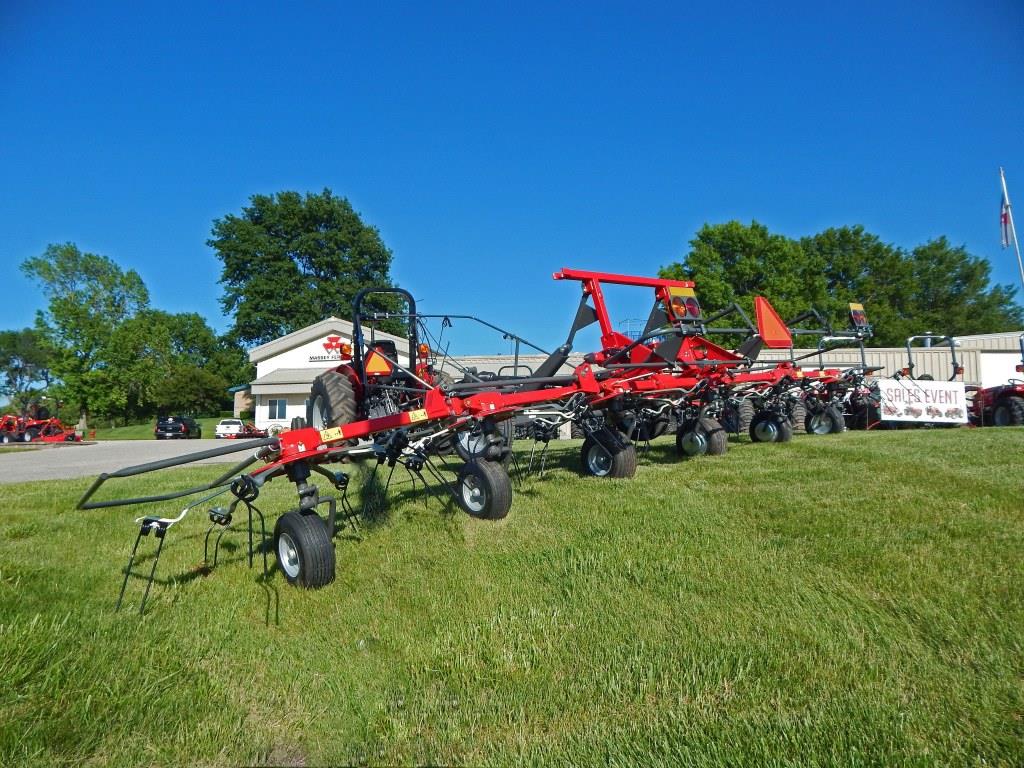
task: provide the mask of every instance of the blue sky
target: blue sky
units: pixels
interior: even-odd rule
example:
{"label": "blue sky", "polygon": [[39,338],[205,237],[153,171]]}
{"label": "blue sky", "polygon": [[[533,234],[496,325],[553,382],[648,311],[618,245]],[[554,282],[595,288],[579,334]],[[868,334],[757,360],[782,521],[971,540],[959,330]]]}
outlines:
{"label": "blue sky", "polygon": [[[647,274],[680,257],[703,222],[756,219],[778,232],[799,237],[835,225],[860,223],[887,241],[909,247],[942,234],[992,262],[998,282],[1018,284],[1015,258],[998,246],[998,166],[1006,166],[1011,195],[1023,201],[1024,5],[1016,0],[972,2],[808,4],[510,3],[220,3],[0,3],[0,277],[7,288],[0,306],[0,329],[29,325],[42,302],[16,266],[52,242],[70,241],[140,271],[160,309],[201,312],[220,330],[228,325],[219,308],[219,262],[205,244],[213,218],[240,211],[250,194],[329,189],[347,197],[394,251],[394,276],[430,310],[481,314],[550,345],[563,335],[575,308],[577,290],[549,278],[561,266]],[[646,294],[634,314],[646,314]]]}

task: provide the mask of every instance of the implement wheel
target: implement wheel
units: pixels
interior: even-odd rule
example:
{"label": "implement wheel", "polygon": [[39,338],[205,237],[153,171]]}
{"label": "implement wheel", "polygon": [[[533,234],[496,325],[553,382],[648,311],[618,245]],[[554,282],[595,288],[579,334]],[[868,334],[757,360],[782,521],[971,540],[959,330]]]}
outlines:
{"label": "implement wheel", "polygon": [[589,436],[584,441],[581,450],[581,464],[585,474],[596,477],[621,478],[629,478],[635,476],[637,461],[635,446],[631,444],[618,448],[614,446],[614,438],[605,442],[613,447],[607,448]]}
{"label": "implement wheel", "polygon": [[336,371],[327,371],[316,378],[312,384],[309,403],[307,407],[306,424],[319,430],[345,425],[356,420],[356,403],[353,385],[347,376]]}
{"label": "implement wheel", "polygon": [[462,508],[472,517],[494,520],[505,518],[511,506],[512,496],[511,480],[504,466],[497,462],[485,461],[472,461],[465,464],[459,469],[456,490],[457,500]]}
{"label": "implement wheel", "polygon": [[750,424],[749,431],[751,439],[755,442],[788,442],[792,437],[792,428],[786,419],[772,412],[764,411],[756,414]]}
{"label": "implement wheel", "polygon": [[325,522],[317,514],[292,511],[281,516],[277,522],[274,533],[274,543],[279,566],[290,584],[311,589],[322,587],[334,580],[336,563],[333,545]]}
{"label": "implement wheel", "polygon": [[728,445],[726,430],[717,420],[709,418],[702,418],[695,421],[687,421],[682,424],[676,434],[676,447],[679,455],[690,457],[704,455],[721,455],[726,452]]}
{"label": "implement wheel", "polygon": [[[457,455],[466,462],[471,462],[483,459],[494,460],[488,458],[487,453],[491,443],[484,432],[474,433],[470,430],[463,430],[456,433],[452,439],[451,443]],[[507,449],[501,459],[501,463],[507,465],[511,458],[511,448],[514,438],[514,428],[513,419],[507,419],[496,424],[493,433],[500,437],[502,445]]]}
{"label": "implement wheel", "polygon": [[822,435],[841,432],[845,430],[845,422],[841,413],[834,407],[829,407],[814,413],[808,413],[805,422],[805,426],[807,433],[814,435]]}

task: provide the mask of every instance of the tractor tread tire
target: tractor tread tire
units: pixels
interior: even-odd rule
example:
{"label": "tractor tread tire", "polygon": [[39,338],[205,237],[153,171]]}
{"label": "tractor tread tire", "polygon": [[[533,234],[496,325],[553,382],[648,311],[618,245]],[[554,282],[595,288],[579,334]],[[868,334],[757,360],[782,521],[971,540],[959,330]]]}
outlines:
{"label": "tractor tread tire", "polygon": [[809,416],[809,413],[804,402],[797,402],[793,404],[789,419],[794,432],[802,432],[806,431],[806,422]]}
{"label": "tractor tread tire", "polygon": [[295,545],[299,556],[299,569],[296,575],[290,577],[279,560],[279,566],[290,584],[309,589],[315,589],[325,586],[334,580],[336,565],[335,552],[326,523],[316,513],[302,513],[298,511],[291,511],[278,518],[274,533],[274,550],[280,559],[279,541],[282,533],[286,533]]}
{"label": "tractor tread tire", "polygon": [[[311,388],[309,405],[307,407],[306,424],[322,428],[338,427],[355,421],[357,412],[354,388],[350,379],[345,375],[336,371],[326,371],[315,378]],[[324,422],[322,427],[318,425],[318,421],[314,416],[314,409],[318,398],[322,399],[324,406],[323,410]]]}
{"label": "tractor tread tire", "polygon": [[[1024,425],[1024,397],[1013,395],[1001,398],[993,410],[992,421],[993,425],[1000,426],[1020,426]],[[1001,409],[1005,409],[1006,417],[1005,424],[1000,424],[1001,419],[997,419],[997,414]]]}

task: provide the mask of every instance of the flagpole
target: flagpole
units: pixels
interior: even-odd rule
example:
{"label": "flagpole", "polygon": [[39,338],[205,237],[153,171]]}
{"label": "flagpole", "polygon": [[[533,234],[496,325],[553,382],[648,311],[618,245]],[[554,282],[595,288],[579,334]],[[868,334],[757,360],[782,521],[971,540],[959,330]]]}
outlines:
{"label": "flagpole", "polygon": [[1016,254],[1020,276],[1022,288],[1024,288],[1024,262],[1022,262],[1021,253],[1014,222],[1011,205],[1006,183],[1004,169],[1000,166],[1000,174],[1004,198],[1006,202],[1007,214]]}

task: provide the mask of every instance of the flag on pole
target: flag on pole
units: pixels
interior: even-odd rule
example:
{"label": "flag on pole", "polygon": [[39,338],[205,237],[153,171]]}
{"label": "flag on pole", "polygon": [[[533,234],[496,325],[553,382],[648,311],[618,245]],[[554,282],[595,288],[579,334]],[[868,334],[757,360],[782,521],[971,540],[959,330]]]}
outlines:
{"label": "flag on pole", "polygon": [[1009,203],[1004,192],[1001,198],[1000,224],[1001,228],[1002,246],[1005,249],[1011,245],[1010,216],[1010,212]]}

